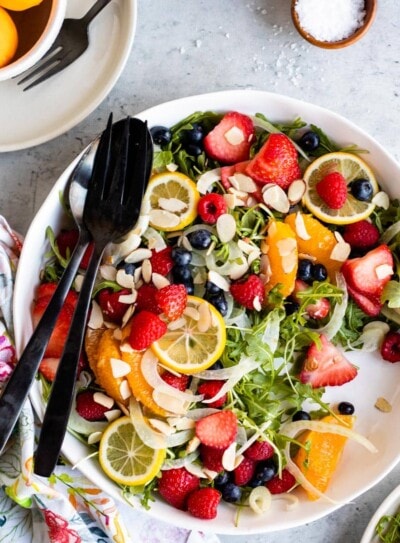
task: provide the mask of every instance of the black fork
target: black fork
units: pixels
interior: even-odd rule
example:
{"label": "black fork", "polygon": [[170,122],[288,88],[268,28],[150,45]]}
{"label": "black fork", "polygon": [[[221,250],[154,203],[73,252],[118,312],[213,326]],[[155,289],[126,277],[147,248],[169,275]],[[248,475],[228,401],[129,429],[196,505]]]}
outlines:
{"label": "black fork", "polygon": [[131,230],[139,217],[142,197],[148,181],[152,156],[152,141],[145,122],[128,118],[122,126],[120,134],[116,134],[112,127],[112,116],[100,140],[95,160],[93,174],[89,187],[84,208],[83,220],[93,239],[94,249],[86,273],[72,321],[70,330],[52,387],[44,418],[35,459],[34,472],[39,475],[50,476],[57,462],[66,430],[73,399],[79,358],[83,343],[85,328],[93,287],[104,250],[108,243],[117,241]]}

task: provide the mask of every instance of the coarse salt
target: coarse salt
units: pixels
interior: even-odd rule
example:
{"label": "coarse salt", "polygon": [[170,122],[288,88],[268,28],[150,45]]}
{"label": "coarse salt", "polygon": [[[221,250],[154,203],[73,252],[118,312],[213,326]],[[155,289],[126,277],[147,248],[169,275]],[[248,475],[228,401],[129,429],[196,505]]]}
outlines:
{"label": "coarse salt", "polygon": [[365,16],[365,0],[297,0],[295,8],[301,27],[319,41],[332,42],[338,41],[349,37],[363,24]]}

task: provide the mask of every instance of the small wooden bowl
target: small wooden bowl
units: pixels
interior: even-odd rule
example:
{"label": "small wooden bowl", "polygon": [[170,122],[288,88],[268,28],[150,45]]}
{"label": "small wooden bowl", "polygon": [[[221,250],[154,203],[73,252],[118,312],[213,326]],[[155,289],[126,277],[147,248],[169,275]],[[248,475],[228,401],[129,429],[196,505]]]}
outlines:
{"label": "small wooden bowl", "polygon": [[291,7],[291,14],[294,26],[300,35],[311,44],[318,47],[328,49],[336,49],[346,47],[353,44],[363,37],[367,32],[372,24],[376,14],[377,8],[377,0],[365,0],[365,10],[366,12],[363,25],[359,28],[350,36],[344,39],[337,41],[322,41],[318,40],[313,36],[302,28],[295,8],[297,0],[292,0]]}

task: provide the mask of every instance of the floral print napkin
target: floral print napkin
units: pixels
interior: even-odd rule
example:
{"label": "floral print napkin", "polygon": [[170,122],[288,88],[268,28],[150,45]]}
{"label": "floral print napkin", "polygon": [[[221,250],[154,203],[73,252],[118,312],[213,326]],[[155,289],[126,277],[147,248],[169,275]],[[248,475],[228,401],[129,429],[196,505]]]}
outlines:
{"label": "floral print napkin", "polygon": [[[34,451],[36,420],[30,403],[28,399],[23,408],[19,421],[6,450],[0,458],[0,543],[36,543],[40,542],[63,543],[171,543],[218,543],[218,537],[176,527],[158,520],[123,503],[117,503],[69,465],[58,466],[50,478],[37,477],[32,470],[32,460]],[[12,299],[15,274],[22,245],[22,238],[12,230],[5,219],[0,216],[0,390],[11,374],[16,358],[13,342]]]}

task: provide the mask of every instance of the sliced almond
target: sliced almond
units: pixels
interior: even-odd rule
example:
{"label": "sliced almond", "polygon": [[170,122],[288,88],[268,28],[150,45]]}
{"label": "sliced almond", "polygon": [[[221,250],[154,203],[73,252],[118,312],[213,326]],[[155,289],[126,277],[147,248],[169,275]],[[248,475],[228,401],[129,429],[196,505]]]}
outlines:
{"label": "sliced almond", "polygon": [[121,270],[118,270],[114,279],[119,285],[125,288],[132,289],[135,287],[134,275],[126,273],[127,272],[123,269],[119,269]]}
{"label": "sliced almond", "polygon": [[103,279],[111,281],[115,281],[117,271],[115,267],[111,265],[101,265],[99,269],[100,274]]}
{"label": "sliced almond", "polygon": [[[185,467],[186,470],[198,478],[206,478],[203,468],[200,467],[200,465],[192,463],[188,463]],[[188,452],[187,448],[185,452]]]}
{"label": "sliced almond", "polygon": [[207,171],[198,178],[197,183],[197,188],[200,194],[206,194],[211,188],[213,184],[221,179],[220,168],[215,168],[217,169]]}
{"label": "sliced almond", "polygon": [[131,294],[121,294],[118,299],[118,300],[120,303],[129,305],[135,303],[137,298],[137,292],[136,290],[132,290]]}
{"label": "sliced almond", "polygon": [[290,204],[294,205],[300,202],[304,194],[306,189],[306,185],[304,181],[300,179],[293,181],[290,185],[287,194]]}
{"label": "sliced almond", "polygon": [[181,239],[181,246],[189,251],[192,251],[193,249],[188,238],[185,236],[184,235]]}
{"label": "sliced almond", "polygon": [[150,283],[152,276],[152,267],[151,263],[149,259],[145,259],[142,263],[142,277],[145,283]]}
{"label": "sliced almond", "polygon": [[383,264],[376,267],[375,270],[376,275],[380,280],[385,279],[393,275],[393,267],[387,264]]}
{"label": "sliced almond", "polygon": [[111,422],[115,420],[121,416],[121,411],[118,409],[114,409],[105,412],[104,415],[110,423]]}
{"label": "sliced almond", "polygon": [[232,471],[235,469],[236,459],[236,442],[232,442],[225,450],[222,456],[222,464],[225,470],[228,471]]}
{"label": "sliced almond", "polygon": [[298,258],[296,252],[294,252],[290,254],[283,257],[282,258],[282,268],[284,272],[284,273],[288,273],[292,272],[296,265],[298,261]]}
{"label": "sliced almond", "polygon": [[267,255],[269,251],[269,244],[267,240],[265,239],[263,239],[260,245],[261,253]]}
{"label": "sliced almond", "polygon": [[217,286],[226,292],[229,292],[230,288],[230,284],[228,280],[224,277],[218,273],[213,270],[210,270],[207,276],[209,281]]}
{"label": "sliced almond", "polygon": [[184,315],[185,315],[193,320],[197,321],[200,319],[200,315],[198,310],[193,307],[187,306],[184,311]]}
{"label": "sliced almond", "polygon": [[107,408],[107,409],[111,409],[113,407],[114,403],[114,399],[101,392],[95,392],[93,395],[93,400],[100,405]]}
{"label": "sliced almond", "polygon": [[248,195],[248,193],[243,191],[239,191],[239,190],[232,186],[233,187],[229,187],[228,192],[229,194],[233,194],[236,197],[243,200],[247,199]]}
{"label": "sliced almond", "polygon": [[183,317],[172,321],[170,321],[167,326],[168,326],[168,329],[172,331],[176,330],[185,326],[186,322],[186,321]]}
{"label": "sliced almond", "polygon": [[250,208],[254,207],[258,205],[258,202],[255,197],[254,197],[250,195],[246,200],[245,203],[246,206]]}
{"label": "sliced almond", "polygon": [[94,432],[88,436],[88,444],[91,445],[99,442],[100,441],[102,436],[102,432],[98,431],[99,432]]}
{"label": "sliced almond", "polygon": [[125,379],[120,383],[119,390],[120,394],[123,400],[125,400],[129,398],[132,394],[128,381]]}
{"label": "sliced almond", "polygon": [[161,433],[165,435],[170,435],[174,433],[175,431],[170,425],[165,422],[158,419],[150,418],[148,420],[150,424],[153,428],[157,430]]}
{"label": "sliced almond", "polygon": [[80,292],[81,290],[82,285],[84,278],[84,276],[80,274],[78,274],[75,278],[74,283],[74,287],[77,292]]}
{"label": "sliced almond", "polygon": [[226,132],[224,134],[225,139],[232,145],[236,146],[239,145],[245,141],[245,137],[243,131],[239,128],[235,126],[233,126]]}
{"label": "sliced almond", "polygon": [[151,258],[152,254],[151,250],[150,250],[146,248],[138,248],[131,252],[124,260],[128,263],[137,263],[141,262],[145,259],[147,258],[147,259]]}
{"label": "sliced almond", "polygon": [[244,239],[240,239],[237,244],[240,250],[244,253],[249,255],[250,254],[255,251],[259,252],[260,254],[260,251],[257,246],[253,244],[243,240]]}
{"label": "sliced almond", "polygon": [[92,329],[98,329],[102,328],[104,324],[104,320],[103,316],[102,311],[98,303],[97,303],[94,299],[92,303],[92,308],[87,326]]}
{"label": "sliced almond", "polygon": [[135,311],[135,307],[134,305],[130,305],[127,310],[124,314],[122,321],[122,326],[125,326],[128,322]]}
{"label": "sliced almond", "polygon": [[267,280],[271,277],[272,273],[269,257],[267,255],[263,254],[260,259],[260,273],[264,275],[264,277],[268,279]]}
{"label": "sliced almond", "polygon": [[166,169],[171,172],[174,172],[178,170],[178,165],[174,163],[170,163],[166,165]]}
{"label": "sliced almond", "polygon": [[374,405],[380,411],[388,413],[392,411],[392,406],[388,400],[387,400],[383,397],[378,397]]}
{"label": "sliced almond", "polygon": [[302,213],[298,212],[297,214],[296,212],[295,223],[295,227],[297,235],[303,240],[307,240],[311,239],[311,235],[307,231]]}
{"label": "sliced almond", "polygon": [[158,209],[152,209],[149,214],[150,218],[150,222],[155,226],[162,228],[173,228],[179,225],[181,219],[177,215],[169,211]]}
{"label": "sliced almond", "polygon": [[204,333],[208,331],[211,326],[212,322],[212,319],[210,310],[208,306],[209,305],[202,303],[204,304],[200,304],[199,309],[199,319],[197,323],[197,327],[200,333]]}
{"label": "sliced almond", "polygon": [[330,255],[330,259],[340,262],[345,262],[348,258],[350,254],[351,250],[351,245],[343,241],[336,244],[332,250]]}
{"label": "sliced almond", "polygon": [[217,235],[222,243],[227,243],[233,239],[236,233],[236,221],[232,214],[224,213],[218,217],[216,224]]}
{"label": "sliced almond", "polygon": [[168,417],[167,419],[169,424],[174,427],[178,430],[185,430],[195,428],[196,423],[194,420],[187,417]]}
{"label": "sliced almond", "polygon": [[261,301],[259,296],[256,296],[253,301],[253,306],[256,311],[261,311],[262,309]]}
{"label": "sliced almond", "polygon": [[278,251],[281,257],[284,257],[289,255],[294,251],[295,251],[297,247],[297,243],[295,238],[291,238],[289,237],[277,241],[276,245],[278,249]]}
{"label": "sliced almond", "polygon": [[131,366],[126,362],[120,359],[114,358],[110,358],[110,362],[112,374],[114,378],[120,378],[125,376],[129,374],[131,370]]}
{"label": "sliced almond", "polygon": [[229,177],[229,179],[235,187],[240,191],[251,193],[256,191],[258,187],[252,178],[242,173],[237,172],[232,176]]}
{"label": "sliced almond", "polygon": [[225,201],[228,208],[229,209],[234,209],[236,206],[236,199],[234,194],[227,194],[227,193],[223,195]]}
{"label": "sliced almond", "polygon": [[274,185],[263,192],[263,200],[266,205],[277,211],[282,213],[286,213],[289,211],[290,205],[288,198],[285,192],[279,185]]}
{"label": "sliced almond", "polygon": [[157,289],[160,289],[170,284],[170,282],[167,278],[162,275],[158,273],[153,272],[152,275],[151,280],[154,285]]}
{"label": "sliced almond", "polygon": [[172,197],[170,198],[166,198],[160,197],[158,200],[158,205],[164,210],[169,211],[173,213],[181,212],[187,209],[187,204],[181,200],[177,198]]}

